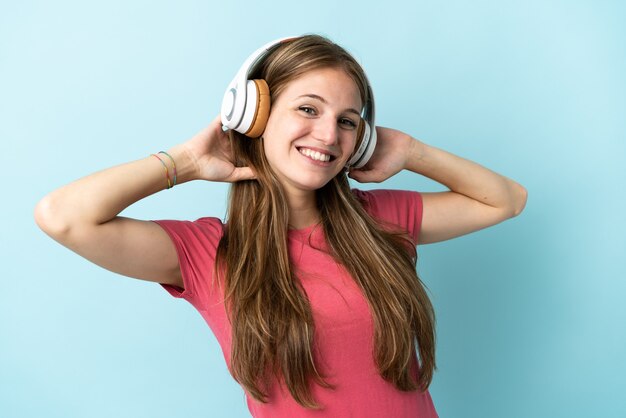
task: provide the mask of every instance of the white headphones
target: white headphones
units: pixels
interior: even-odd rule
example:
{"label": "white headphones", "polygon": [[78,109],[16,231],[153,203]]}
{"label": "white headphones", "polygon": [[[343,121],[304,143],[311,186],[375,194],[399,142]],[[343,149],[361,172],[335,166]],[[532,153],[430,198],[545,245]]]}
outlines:
{"label": "white headphones", "polygon": [[[266,44],[251,54],[245,61],[229,85],[224,95],[221,107],[221,121],[224,129],[232,129],[251,138],[257,138],[262,135],[269,117],[271,102],[269,88],[265,80],[261,79],[249,80],[249,75],[255,71],[266,56],[282,43],[290,41],[298,37],[287,37],[278,39]],[[374,119],[374,100],[371,87],[366,77],[369,100],[365,104],[361,117],[363,121],[361,129],[363,138],[353,156],[347,163],[348,167],[359,168],[365,165],[372,155],[377,142]]]}

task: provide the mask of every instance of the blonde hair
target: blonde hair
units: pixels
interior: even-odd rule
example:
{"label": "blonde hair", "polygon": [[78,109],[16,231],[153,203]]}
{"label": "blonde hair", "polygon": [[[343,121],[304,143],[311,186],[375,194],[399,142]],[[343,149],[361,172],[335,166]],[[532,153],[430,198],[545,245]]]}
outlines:
{"label": "blonde hair", "polygon": [[[230,130],[230,138],[236,165],[253,167],[258,179],[233,183],[230,190],[227,225],[217,253],[216,276],[223,277],[226,308],[232,325],[232,350],[230,354],[230,370],[233,376],[254,399],[266,403],[270,379],[281,378],[295,400],[306,408],[320,408],[310,392],[310,380],[326,388],[333,388],[318,371],[314,362],[313,347],[314,324],[310,304],[294,273],[289,257],[287,245],[289,210],[282,186],[268,163],[263,150],[263,139],[251,140]],[[342,171],[316,193],[323,229],[331,256],[349,272],[365,295],[374,319],[374,359],[381,376],[402,391],[426,390],[430,384],[435,367],[435,321],[433,308],[423,285],[415,271],[416,254],[415,245],[405,233],[391,230],[389,225],[382,225],[368,214],[350,189],[346,174]],[[265,78],[270,88],[270,94],[274,100],[290,81],[313,69],[326,68],[341,68],[353,79],[360,91],[363,104],[367,99],[366,79],[360,65],[343,48],[318,35],[307,35],[281,45],[266,58],[254,78]],[[411,365],[418,366],[419,373],[417,381],[411,376]],[[414,360],[416,346],[419,352],[419,365]]]}

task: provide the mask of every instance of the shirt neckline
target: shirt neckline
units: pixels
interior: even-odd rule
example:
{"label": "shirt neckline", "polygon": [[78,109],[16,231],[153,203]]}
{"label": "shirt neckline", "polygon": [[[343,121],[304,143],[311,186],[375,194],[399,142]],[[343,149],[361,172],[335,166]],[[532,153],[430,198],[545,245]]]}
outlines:
{"label": "shirt neckline", "polygon": [[294,239],[309,245],[320,240],[323,240],[323,228],[320,221],[319,222],[303,228],[297,229],[289,229],[288,234],[289,238]]}
{"label": "shirt neckline", "polygon": [[297,229],[293,228],[289,228],[288,231],[290,235],[303,235],[312,233],[313,231],[316,227],[320,227],[321,229],[321,225],[320,222],[318,222],[313,224],[306,227]]}

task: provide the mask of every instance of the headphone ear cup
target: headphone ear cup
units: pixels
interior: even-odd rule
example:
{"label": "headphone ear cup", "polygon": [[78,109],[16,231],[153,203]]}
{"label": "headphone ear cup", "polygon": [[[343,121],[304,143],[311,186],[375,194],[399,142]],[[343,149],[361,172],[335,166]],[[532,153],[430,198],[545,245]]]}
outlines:
{"label": "headphone ear cup", "polygon": [[358,150],[360,146],[366,138],[364,138],[365,128],[365,126],[367,122],[362,118],[361,119],[360,117],[359,122],[357,129],[357,133],[356,137],[357,139],[356,148],[354,149]]}
{"label": "headphone ear cup", "polygon": [[375,127],[372,129],[368,123],[366,123],[364,135],[364,142],[365,144],[364,149],[359,161],[355,162],[355,168],[360,168],[364,166],[368,163],[374,152],[376,147],[377,141],[377,137]]}
{"label": "headphone ear cup", "polygon": [[347,166],[355,168],[359,168],[365,165],[373,153],[373,146],[375,146],[375,141],[373,145],[371,140],[376,138],[371,136],[371,130],[367,121],[361,118],[357,130],[357,140],[354,152],[347,163]]}
{"label": "headphone ear cup", "polygon": [[256,102],[250,110],[255,112],[251,122],[250,127],[245,133],[245,135],[251,138],[257,138],[261,136],[265,129],[269,117],[271,102],[269,87],[266,81],[262,79],[249,80],[254,83],[256,90]]}
{"label": "headphone ear cup", "polygon": [[363,136],[361,142],[358,146],[357,150],[347,163],[347,166],[354,168],[360,168],[366,165],[372,156],[376,147],[377,140],[376,131],[370,128],[369,122],[364,121],[363,125],[364,129]]}

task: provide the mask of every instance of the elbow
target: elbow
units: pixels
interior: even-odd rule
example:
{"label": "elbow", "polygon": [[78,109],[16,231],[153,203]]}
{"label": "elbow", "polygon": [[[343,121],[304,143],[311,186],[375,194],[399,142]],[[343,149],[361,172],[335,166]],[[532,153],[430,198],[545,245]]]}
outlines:
{"label": "elbow", "polygon": [[64,221],[60,213],[60,207],[52,195],[47,195],[36,204],[34,211],[34,220],[41,230],[54,239],[58,241],[69,234],[70,226],[68,222]]}
{"label": "elbow", "polygon": [[512,193],[512,202],[511,217],[515,217],[519,215],[524,209],[526,205],[528,194],[527,190],[521,184],[515,183],[513,192]]}

